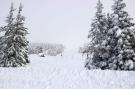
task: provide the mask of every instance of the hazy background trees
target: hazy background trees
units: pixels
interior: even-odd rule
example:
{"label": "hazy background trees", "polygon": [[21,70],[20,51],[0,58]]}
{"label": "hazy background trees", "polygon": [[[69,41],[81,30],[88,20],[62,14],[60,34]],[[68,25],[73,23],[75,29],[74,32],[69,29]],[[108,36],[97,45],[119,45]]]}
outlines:
{"label": "hazy background trees", "polygon": [[29,46],[29,54],[35,54],[44,53],[46,55],[54,56],[58,55],[62,55],[63,51],[64,53],[65,46],[61,44],[56,44],[42,43],[30,43]]}

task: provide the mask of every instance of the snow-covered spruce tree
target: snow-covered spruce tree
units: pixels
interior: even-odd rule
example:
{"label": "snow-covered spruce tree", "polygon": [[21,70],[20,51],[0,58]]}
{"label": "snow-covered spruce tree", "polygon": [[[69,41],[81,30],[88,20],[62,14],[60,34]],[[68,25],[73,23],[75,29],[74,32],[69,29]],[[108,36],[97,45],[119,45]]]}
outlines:
{"label": "snow-covered spruce tree", "polygon": [[22,7],[23,9],[22,4],[20,4],[18,13],[15,24],[15,33],[14,38],[16,51],[16,55],[19,62],[20,61],[22,66],[22,64],[25,64],[30,62],[28,59],[28,45],[29,41],[28,43],[26,36],[28,33],[26,26],[25,28],[24,25],[25,17],[21,15]]}
{"label": "snow-covered spruce tree", "polygon": [[119,70],[135,70],[135,29],[133,29],[134,25],[135,24],[131,22],[132,18],[129,17],[128,12],[127,12],[123,9],[127,6],[126,5],[123,1],[124,0],[115,0],[113,7],[112,5],[113,10],[113,14],[112,14],[114,18],[115,22],[114,20],[115,27],[113,28],[117,29],[117,36],[116,36],[118,40],[118,42],[115,49],[116,55],[114,57],[114,63],[113,61],[114,68],[112,69]]}
{"label": "snow-covered spruce tree", "polygon": [[116,55],[118,54],[117,45],[118,41],[117,34],[117,30],[118,30],[115,26],[114,22],[115,22],[114,18],[112,14],[110,15],[111,14],[107,14],[106,21],[107,25],[107,29],[105,39],[102,43],[102,48],[103,46],[104,50],[102,54],[102,58],[105,60],[106,58],[105,64],[104,62],[105,66],[104,69],[112,69],[110,70],[115,69],[116,69],[116,63],[115,65],[116,61],[115,58],[116,60]]}
{"label": "snow-covered spruce tree", "polygon": [[87,57],[85,67],[89,69],[97,68],[104,69],[106,66],[106,58],[102,58],[105,50],[104,48],[105,46],[104,47],[104,42],[106,42],[106,39],[107,27],[105,14],[101,11],[103,10],[103,6],[100,0],[98,0],[97,7],[96,6],[97,10],[94,20],[93,18],[93,21],[91,25],[91,30],[89,32],[88,38],[90,39],[90,43],[89,43],[87,48],[85,52],[87,53]]}
{"label": "snow-covered spruce tree", "polygon": [[13,24],[14,19],[13,15],[15,8],[14,10],[13,4],[12,2],[10,9],[9,14],[6,20],[7,24],[7,26],[3,27],[2,28],[3,31],[6,31],[4,37],[3,35],[0,39],[1,39],[0,46],[0,51],[1,49],[0,55],[1,53],[0,57],[1,55],[0,60],[0,66],[3,67],[7,67],[10,63],[8,59],[7,50],[8,47],[7,46],[8,41],[10,43],[9,41],[11,40],[7,38],[9,38],[7,34],[10,33],[11,30],[14,30],[14,22]]}
{"label": "snow-covered spruce tree", "polygon": [[8,23],[6,31],[4,36],[5,38],[5,43],[3,44],[7,45],[5,47],[4,54],[4,58],[1,60],[5,61],[0,63],[2,64],[0,66],[5,67],[16,67],[26,65],[28,62],[29,64],[28,55],[28,50],[27,45],[28,47],[28,42],[26,38],[24,37],[28,34],[27,30],[28,29],[24,27],[23,24],[24,24],[23,21],[25,20],[24,16],[21,15],[22,7],[22,5],[20,5],[18,13],[16,18],[14,22],[13,19],[14,21],[13,14],[13,10],[14,12],[13,6],[13,4],[11,7],[10,14],[7,21]]}
{"label": "snow-covered spruce tree", "polygon": [[4,45],[5,40],[4,36],[1,34],[4,33],[5,28],[1,27],[0,32],[1,33],[0,40],[0,65],[2,65],[4,61],[2,60],[4,56],[5,44]]}

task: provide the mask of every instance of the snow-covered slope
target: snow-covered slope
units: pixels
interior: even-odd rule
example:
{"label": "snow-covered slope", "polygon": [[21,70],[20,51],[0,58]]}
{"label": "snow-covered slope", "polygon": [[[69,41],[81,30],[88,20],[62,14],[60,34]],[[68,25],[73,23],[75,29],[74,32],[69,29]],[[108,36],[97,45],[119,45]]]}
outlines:
{"label": "snow-covered slope", "polygon": [[69,53],[70,52],[67,52],[62,55],[64,56],[49,57],[51,56],[44,57],[40,57],[37,55],[30,55],[31,64],[28,65],[28,66],[21,68],[0,68],[0,89],[134,89],[135,85],[135,72],[131,72],[107,71],[95,70],[89,71],[84,69],[83,64],[84,63],[82,59],[81,55],[77,54],[73,54],[73,52]]}

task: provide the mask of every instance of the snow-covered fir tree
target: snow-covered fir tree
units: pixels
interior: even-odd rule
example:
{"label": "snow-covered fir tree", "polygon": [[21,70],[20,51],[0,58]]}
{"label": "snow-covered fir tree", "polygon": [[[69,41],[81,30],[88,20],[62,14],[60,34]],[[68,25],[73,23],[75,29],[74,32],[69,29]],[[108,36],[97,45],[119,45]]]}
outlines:
{"label": "snow-covered fir tree", "polygon": [[1,52],[0,53],[1,57],[0,58],[0,66],[5,67],[6,67],[10,64],[9,63],[7,52],[7,42],[11,41],[9,40],[11,39],[8,39],[7,33],[10,33],[11,30],[14,30],[14,22],[13,24],[14,19],[13,14],[15,10],[13,6],[13,4],[12,2],[10,9],[9,14],[6,20],[7,24],[7,26],[1,28],[2,31],[6,31],[5,35],[0,37],[1,42],[0,43],[1,44],[0,47]]}
{"label": "snow-covered fir tree", "polygon": [[87,57],[85,67],[89,69],[95,68],[99,68],[104,69],[105,65],[106,66],[105,62],[106,64],[106,60],[105,58],[103,59],[102,57],[104,53],[105,50],[104,49],[105,45],[104,47],[104,42],[106,41],[105,37],[106,39],[107,28],[106,19],[105,15],[102,10],[103,10],[103,5],[100,0],[98,0],[97,7],[96,7],[97,9],[95,17],[93,20],[92,24],[91,25],[91,30],[89,32],[88,38],[90,39],[90,43],[88,45],[86,50],[84,51],[87,53]]}
{"label": "snow-covered fir tree", "polygon": [[114,20],[115,22],[113,15],[107,14],[106,20],[107,26],[106,34],[104,42],[102,42],[102,46],[104,46],[104,50],[102,56],[103,59],[106,60],[104,64],[105,64],[104,69],[115,69],[116,66],[115,65],[116,59],[115,61],[116,57],[116,56],[118,52],[118,50],[116,50],[117,44],[118,43],[117,32],[117,30],[119,29],[115,28]]}
{"label": "snow-covered fir tree", "polygon": [[15,24],[15,32],[14,37],[16,52],[16,56],[19,62],[20,61],[22,66],[22,64],[24,64],[29,63],[28,56],[28,45],[29,41],[28,43],[26,36],[28,33],[26,26],[25,28],[24,25],[25,17],[21,15],[22,7],[23,9],[22,4],[20,4],[18,13]]}
{"label": "snow-covered fir tree", "polygon": [[132,18],[129,17],[128,12],[127,12],[123,9],[127,6],[126,5],[123,1],[124,0],[115,0],[113,7],[112,5],[113,10],[113,14],[112,14],[114,18],[114,25],[115,25],[114,29],[116,29],[117,33],[116,38],[117,36],[117,44],[114,52],[116,52],[113,61],[114,59],[113,64],[113,69],[118,70],[135,70],[135,34],[134,23],[131,22]]}
{"label": "snow-covered fir tree", "polygon": [[91,26],[91,29],[89,33],[89,37],[91,40],[91,41],[84,52],[87,53],[87,58],[85,66],[86,68],[91,69],[95,68],[104,69],[123,70],[135,70],[135,34],[134,23],[131,22],[132,18],[129,17],[128,12],[127,12],[123,9],[127,6],[126,5],[123,1],[124,0],[116,0],[114,1],[114,5],[112,6],[113,10],[113,12],[110,16],[109,13],[106,18],[102,12],[103,6],[99,0],[97,6],[97,10],[95,18]]}
{"label": "snow-covered fir tree", "polygon": [[28,29],[23,26],[24,24],[24,20],[25,20],[24,16],[21,15],[22,7],[22,5],[19,6],[19,10],[16,18],[14,20],[13,16],[13,12],[14,10],[13,5],[12,3],[10,13],[7,19],[8,26],[7,24],[6,28],[5,31],[6,31],[4,36],[5,42],[4,40],[5,50],[2,52],[4,52],[4,56],[2,60],[1,58],[0,65],[0,66],[5,67],[16,67],[26,65],[28,62],[29,64],[28,55],[28,42],[25,36],[28,34],[27,30]]}

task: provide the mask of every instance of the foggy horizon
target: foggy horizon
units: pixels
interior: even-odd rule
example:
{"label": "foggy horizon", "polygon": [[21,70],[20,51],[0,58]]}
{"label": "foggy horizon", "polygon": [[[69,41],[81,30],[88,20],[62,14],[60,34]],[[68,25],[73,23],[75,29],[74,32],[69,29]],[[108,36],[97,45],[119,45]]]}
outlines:
{"label": "foggy horizon", "polygon": [[[7,16],[10,9],[11,2],[13,2],[16,9],[16,11],[18,7],[20,2],[22,3],[24,7],[23,10],[23,14],[26,18],[25,24],[28,28],[28,32],[30,33],[28,36],[29,41],[33,43],[37,42],[46,43],[50,43],[63,44],[68,48],[77,48],[88,42],[87,36],[90,28],[91,21],[95,14],[96,8],[97,0],[33,0],[35,1],[31,0],[27,1],[28,0],[17,0],[19,1],[13,0],[5,0],[0,3],[1,7],[0,10],[2,13],[0,15],[0,25],[3,26],[5,25],[6,16]],[[135,11],[132,8],[135,1],[129,0],[125,0],[127,6],[126,8],[132,18],[135,18],[134,13],[135,15]],[[110,12],[111,10],[111,5],[113,4],[113,0],[101,0],[104,6],[104,12]]]}

